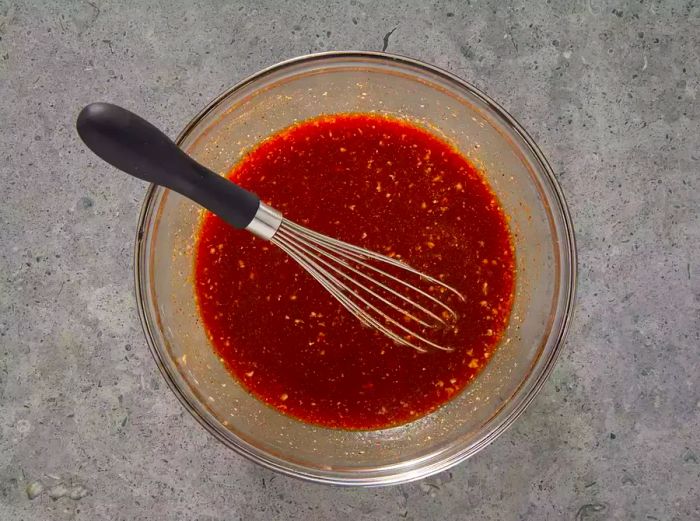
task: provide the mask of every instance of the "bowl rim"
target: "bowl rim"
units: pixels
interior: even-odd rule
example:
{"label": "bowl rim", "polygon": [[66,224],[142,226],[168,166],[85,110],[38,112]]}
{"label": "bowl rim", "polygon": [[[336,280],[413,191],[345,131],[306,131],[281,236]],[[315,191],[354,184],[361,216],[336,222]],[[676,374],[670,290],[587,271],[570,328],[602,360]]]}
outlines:
{"label": "bowl rim", "polygon": [[[280,458],[271,456],[241,440],[233,441],[225,436],[197,411],[197,407],[176,383],[162,359],[153,334],[154,319],[149,315],[147,289],[141,281],[147,266],[147,233],[149,221],[163,188],[156,185],[149,186],[140,210],[134,247],[134,260],[135,294],[140,322],[152,355],[165,381],[187,411],[211,434],[229,448],[253,462],[286,475],[313,482],[346,486],[379,486],[399,484],[415,481],[448,469],[472,456],[488,445],[508,429],[530,404],[548,377],[564,344],[573,316],[577,282],[577,253],[575,236],[569,210],[560,186],[546,158],[527,131],[500,105],[480,90],[461,78],[441,68],[406,56],[376,51],[360,51],[348,50],[307,54],[279,62],[247,77],[223,91],[194,116],[178,135],[175,141],[179,147],[195,127],[224,100],[237,91],[273,73],[290,66],[336,58],[354,58],[380,62],[387,61],[422,69],[464,89],[484,103],[516,133],[541,166],[541,180],[552,192],[552,214],[559,216],[563,224],[562,242],[569,259],[562,259],[560,270],[563,274],[557,307],[562,318],[558,324],[554,322],[541,352],[542,360],[534,360],[533,365],[540,365],[539,373],[532,372],[519,385],[511,397],[512,407],[491,429],[478,439],[462,447],[447,457],[438,456],[437,460],[429,464],[406,469],[402,463],[381,467],[389,472],[382,475],[351,476],[346,472],[304,468]],[[504,409],[490,419],[494,423]],[[546,343],[553,345],[548,353]]]}

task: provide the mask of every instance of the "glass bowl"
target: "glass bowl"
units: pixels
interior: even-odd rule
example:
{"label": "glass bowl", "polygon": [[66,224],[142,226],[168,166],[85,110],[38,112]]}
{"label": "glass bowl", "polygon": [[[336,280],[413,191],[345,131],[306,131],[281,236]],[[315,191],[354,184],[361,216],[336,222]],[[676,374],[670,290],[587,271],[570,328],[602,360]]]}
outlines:
{"label": "glass bowl", "polygon": [[332,52],[301,57],[270,67],[232,87],[207,106],[182,132],[176,142],[188,153],[214,171],[225,174],[244,152],[267,136],[298,121],[322,114],[342,112],[375,112],[407,119],[448,140],[483,171],[510,219],[515,245],[517,268],[516,294],[509,327],[490,362],[467,389],[431,414],[405,425],[373,431],[347,431],[310,425],[284,415],[254,398],[229,374],[208,341],[197,312],[193,284],[193,248],[202,212],[200,208],[177,194],[153,185],[149,190],[140,216],[135,255],[136,292],[141,320],[152,353],[166,381],[190,413],[222,443],[259,464],[284,473],[314,481],[346,485],[378,485],[408,482],[445,470],[481,450],[506,429],[526,408],[551,370],[564,339],[573,306],[576,269],[573,229],[562,193],[542,153],[520,125],[496,103],[464,81],[433,66],[400,56],[363,52]]}

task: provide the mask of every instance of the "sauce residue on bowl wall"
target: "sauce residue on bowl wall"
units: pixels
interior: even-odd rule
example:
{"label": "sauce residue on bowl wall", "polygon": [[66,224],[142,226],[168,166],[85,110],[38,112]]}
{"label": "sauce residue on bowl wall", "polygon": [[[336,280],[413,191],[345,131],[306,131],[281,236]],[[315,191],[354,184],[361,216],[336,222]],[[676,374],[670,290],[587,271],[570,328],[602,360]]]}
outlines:
{"label": "sauce residue on bowl wall", "polygon": [[370,114],[340,114],[304,121],[270,137],[247,154],[228,176],[290,219],[325,234],[400,259],[458,289],[466,300],[450,302],[459,315],[452,352],[432,351],[425,354],[395,343],[361,324],[284,252],[246,232],[234,229],[212,214],[206,213],[198,236],[195,261],[195,288],[199,311],[212,344],[234,377],[258,399],[302,421],[329,427],[352,429],[375,429],[401,424],[427,414],[459,393],[482,370],[503,335],[511,310],[515,279],[515,259],[506,216],[482,175],[452,146],[424,130],[401,120]]}

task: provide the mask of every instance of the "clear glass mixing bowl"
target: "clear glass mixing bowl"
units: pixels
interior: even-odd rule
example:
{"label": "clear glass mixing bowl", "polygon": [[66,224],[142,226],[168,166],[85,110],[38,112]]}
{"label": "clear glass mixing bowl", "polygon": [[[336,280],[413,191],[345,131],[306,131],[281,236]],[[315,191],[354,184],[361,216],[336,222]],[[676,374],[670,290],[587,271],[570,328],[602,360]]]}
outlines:
{"label": "clear glass mixing bowl", "polygon": [[491,361],[467,389],[438,410],[414,422],[392,428],[370,431],[341,431],[309,425],[283,415],[249,395],[226,370],[209,343],[196,309],[193,282],[193,245],[201,214],[199,208],[179,195],[159,187],[150,187],[141,213],[136,244],[135,274],[139,311],[149,345],[163,376],[186,408],[210,432],[231,449],[271,469],[310,480],[345,485],[376,485],[406,482],[437,473],[473,455],[496,438],[522,413],[550,372],[565,335],[572,312],[576,271],[573,229],[561,191],[543,155],[521,126],[493,101],[466,82],[442,70],[411,59],[381,53],[332,52],[293,59],[267,69],[239,83],[208,105],[182,132],[177,143],[200,162],[223,175],[245,151],[270,134],[300,120],[335,112],[376,112],[409,119],[450,141],[482,169],[510,218],[517,259],[517,288],[509,329]]}

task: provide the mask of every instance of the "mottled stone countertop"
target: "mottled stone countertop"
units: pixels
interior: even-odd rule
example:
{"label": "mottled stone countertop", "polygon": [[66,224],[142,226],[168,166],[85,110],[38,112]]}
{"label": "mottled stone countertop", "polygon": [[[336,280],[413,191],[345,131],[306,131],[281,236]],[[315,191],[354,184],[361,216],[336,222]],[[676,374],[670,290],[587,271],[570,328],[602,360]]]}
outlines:
{"label": "mottled stone countertop", "polygon": [[[469,519],[700,520],[700,83],[700,6],[697,2],[584,0],[507,3],[491,0],[391,3],[354,0],[314,4],[298,1],[224,2],[204,1],[143,2],[0,0],[0,453],[0,520],[192,520],[332,519],[337,520]],[[99,99],[119,101],[161,124],[172,136],[219,91],[261,68],[297,55],[333,49],[385,50],[431,62],[465,78],[500,102],[529,130],[548,157],[570,204],[578,241],[580,270],[576,314],[566,346],[552,375],[532,405],[508,432],[466,463],[425,481],[382,489],[340,489],[304,483],[258,467],[223,447],[187,414],[164,383],[145,344],[133,298],[131,254],[137,215],[146,188],[142,182],[112,172],[86,152],[74,132],[75,115],[84,104]]]}

